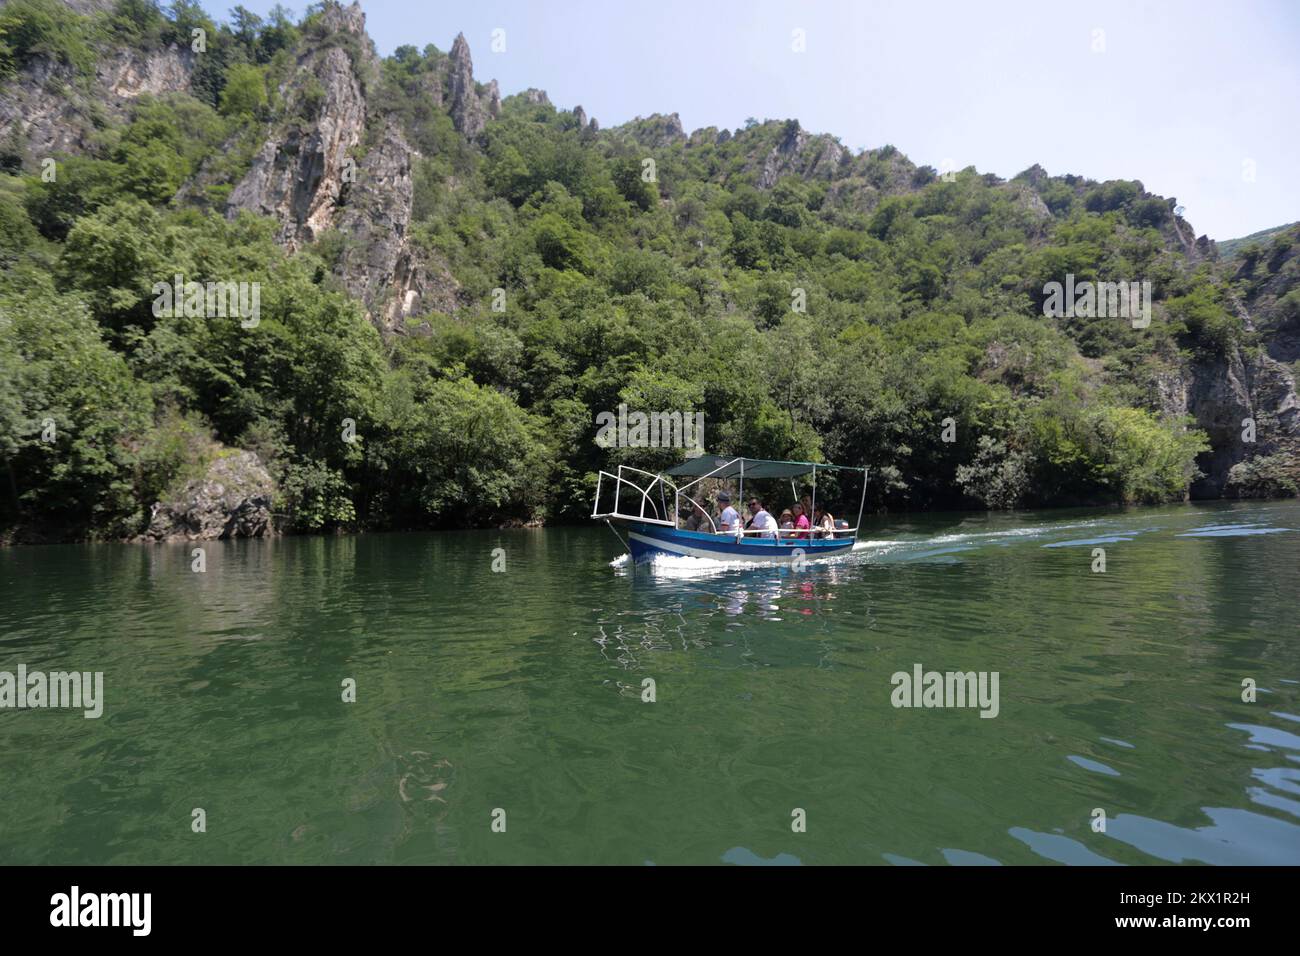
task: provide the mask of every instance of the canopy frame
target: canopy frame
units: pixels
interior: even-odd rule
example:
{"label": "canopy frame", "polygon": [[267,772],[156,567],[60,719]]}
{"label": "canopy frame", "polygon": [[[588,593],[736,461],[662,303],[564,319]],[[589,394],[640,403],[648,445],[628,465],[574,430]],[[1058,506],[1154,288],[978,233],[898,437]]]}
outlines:
{"label": "canopy frame", "polygon": [[[812,474],[812,502],[815,513],[817,471],[861,471],[863,480],[859,511],[854,527],[833,532],[857,536],[865,508],[868,468],[808,462],[774,461],[739,457],[728,459],[715,456],[699,456],[657,474],[620,464],[616,474],[600,470],[592,514],[592,518],[619,518],[644,521],[674,528],[678,527],[682,498],[700,508],[708,518],[713,534],[750,534],[742,528],[720,532],[706,508],[686,492],[707,479],[739,478],[740,503],[744,502],[744,480],[748,472],[751,480],[789,477],[797,501],[794,477]],[[607,478],[615,483],[614,511],[599,512],[601,484]],[[625,513],[620,510],[620,492],[625,484],[639,497],[638,513]],[[666,491],[673,491],[674,505],[671,521],[667,519]],[[624,472],[653,479],[644,485],[630,477],[625,477]],[[654,506],[653,494],[657,485],[663,512]],[[691,481],[680,486],[669,477],[691,477]],[[653,518],[645,513],[647,504],[654,514]]]}

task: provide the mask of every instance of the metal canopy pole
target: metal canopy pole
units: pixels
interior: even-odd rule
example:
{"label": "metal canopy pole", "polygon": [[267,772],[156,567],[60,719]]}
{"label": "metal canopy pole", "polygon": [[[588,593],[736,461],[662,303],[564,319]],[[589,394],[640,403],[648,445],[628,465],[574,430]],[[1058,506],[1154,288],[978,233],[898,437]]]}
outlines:
{"label": "metal canopy pole", "polygon": [[814,515],[809,515],[810,526],[813,523],[816,509],[816,468],[814,463],[812,471],[812,495],[811,504],[813,509]]}
{"label": "metal canopy pole", "polygon": [[[741,504],[742,509],[745,507],[744,500],[743,486],[744,482],[744,461],[743,457],[740,461],[739,492],[739,499],[738,503]],[[738,519],[741,526],[738,530],[743,532],[744,526],[743,518],[740,518],[740,512],[738,512]]]}
{"label": "metal canopy pole", "polygon": [[862,470],[863,474],[863,487],[859,513],[857,521],[854,531],[854,539],[856,542],[860,528],[862,516],[865,504],[865,499],[867,487],[867,474],[868,470],[865,466]]}

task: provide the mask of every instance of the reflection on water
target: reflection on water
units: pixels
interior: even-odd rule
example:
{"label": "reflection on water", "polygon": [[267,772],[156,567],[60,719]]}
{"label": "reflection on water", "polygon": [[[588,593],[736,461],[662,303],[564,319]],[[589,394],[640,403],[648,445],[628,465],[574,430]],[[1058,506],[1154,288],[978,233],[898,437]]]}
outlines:
{"label": "reflection on water", "polygon": [[[1300,505],[1243,503],[1130,511],[916,517],[875,521],[850,554],[793,568],[730,566],[681,557],[632,568],[605,528],[209,542],[206,573],[191,572],[189,547],[98,545],[0,550],[0,668],[104,670],[105,717],[89,721],[57,711],[0,711],[0,862],[467,862],[1027,864],[1300,863],[1300,644],[1295,617]],[[892,708],[890,675],[919,663],[927,669],[1000,672],[1002,701],[994,721],[970,711]],[[192,840],[190,811],[205,808],[210,832]],[[807,811],[807,833],[791,832],[791,809]],[[1107,572],[1093,573],[1093,549],[1106,549]],[[506,833],[491,832],[493,810],[509,815]],[[343,680],[356,680],[356,704],[341,701]],[[1256,682],[1258,703],[1242,701],[1243,679]],[[507,571],[493,574],[493,549],[505,549]],[[1106,832],[1092,830],[1096,808],[1106,811]]]}

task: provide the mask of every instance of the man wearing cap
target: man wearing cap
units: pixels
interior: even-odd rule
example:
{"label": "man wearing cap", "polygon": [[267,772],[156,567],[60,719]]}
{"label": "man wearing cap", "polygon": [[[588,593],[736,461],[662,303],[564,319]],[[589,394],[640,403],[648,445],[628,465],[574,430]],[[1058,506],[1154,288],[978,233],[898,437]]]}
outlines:
{"label": "man wearing cap", "polygon": [[723,491],[718,494],[717,499],[722,508],[719,520],[719,530],[724,531],[736,531],[739,527],[740,518],[738,512],[730,504],[731,499],[729,493]]}

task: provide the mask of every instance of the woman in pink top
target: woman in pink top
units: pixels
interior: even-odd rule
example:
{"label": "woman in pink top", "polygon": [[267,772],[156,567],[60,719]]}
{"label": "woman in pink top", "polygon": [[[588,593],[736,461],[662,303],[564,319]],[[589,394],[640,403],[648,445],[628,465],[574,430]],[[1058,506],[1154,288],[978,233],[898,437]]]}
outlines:
{"label": "woman in pink top", "polygon": [[794,537],[807,540],[810,536],[810,522],[808,516],[804,513],[804,509],[801,504],[797,503],[792,506],[793,513],[795,520],[795,528],[797,532]]}

